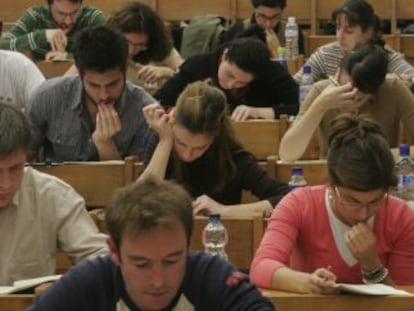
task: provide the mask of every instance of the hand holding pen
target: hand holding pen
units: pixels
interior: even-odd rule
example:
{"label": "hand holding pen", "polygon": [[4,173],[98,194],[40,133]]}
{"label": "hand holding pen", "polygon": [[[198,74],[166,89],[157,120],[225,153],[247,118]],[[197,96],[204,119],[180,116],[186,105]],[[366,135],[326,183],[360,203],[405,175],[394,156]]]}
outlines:
{"label": "hand holding pen", "polygon": [[337,277],[336,276],[331,270],[331,266],[327,266],[326,268],[319,268],[314,271],[311,275],[310,281],[313,286],[313,292],[327,294],[334,294],[339,292],[336,282]]}

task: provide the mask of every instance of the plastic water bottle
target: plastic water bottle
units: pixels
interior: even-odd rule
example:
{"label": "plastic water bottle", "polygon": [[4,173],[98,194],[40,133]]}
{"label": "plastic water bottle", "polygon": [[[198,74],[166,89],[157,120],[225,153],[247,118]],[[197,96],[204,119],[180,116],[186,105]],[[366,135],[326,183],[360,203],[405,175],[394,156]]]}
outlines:
{"label": "plastic water bottle", "polygon": [[299,103],[302,104],[312,86],[313,82],[314,82],[311,73],[311,67],[308,65],[304,65],[303,68],[303,74],[300,81],[299,88]]}
{"label": "plastic water bottle", "polygon": [[414,203],[414,166],[413,162],[410,157],[410,144],[401,144],[399,149],[400,153],[399,159],[395,165],[396,173],[398,177],[398,183],[397,188],[395,192],[395,195],[407,201],[407,202],[411,207]]}
{"label": "plastic water bottle", "polygon": [[210,254],[214,256],[219,256],[227,260],[228,258],[225,249],[228,239],[227,231],[220,219],[220,214],[211,214],[209,218],[209,222],[203,230],[202,236],[202,240],[205,248],[205,252]]}
{"label": "plastic water bottle", "polygon": [[300,167],[293,167],[292,170],[291,178],[288,184],[289,189],[291,190],[295,188],[307,186],[307,183],[303,175],[303,169]]}
{"label": "plastic water bottle", "polygon": [[295,17],[290,16],[286,25],[285,29],[286,51],[286,55],[285,55],[287,59],[292,59],[297,57],[299,53],[298,46],[299,29],[297,23],[296,25],[296,21]]}

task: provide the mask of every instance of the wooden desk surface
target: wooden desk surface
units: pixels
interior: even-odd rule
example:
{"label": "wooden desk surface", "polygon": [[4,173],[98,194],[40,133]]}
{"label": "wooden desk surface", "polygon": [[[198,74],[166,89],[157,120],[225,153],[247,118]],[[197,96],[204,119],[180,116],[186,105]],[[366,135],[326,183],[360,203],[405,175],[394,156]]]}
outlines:
{"label": "wooden desk surface", "polygon": [[[262,290],[264,296],[269,298],[274,304],[278,311],[351,311],[414,311],[414,296],[380,296],[358,295],[340,294],[342,295],[309,295],[285,292],[273,290]],[[414,294],[414,286],[400,286],[397,288],[405,290]]]}
{"label": "wooden desk surface", "polygon": [[0,310],[3,311],[21,311],[32,304],[34,299],[34,295],[32,294],[11,294],[9,295],[0,295]]}

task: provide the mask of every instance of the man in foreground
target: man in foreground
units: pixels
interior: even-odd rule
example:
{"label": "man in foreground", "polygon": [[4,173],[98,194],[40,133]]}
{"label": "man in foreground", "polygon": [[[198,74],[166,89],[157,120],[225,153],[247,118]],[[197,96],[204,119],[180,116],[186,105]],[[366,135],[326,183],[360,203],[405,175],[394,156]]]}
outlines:
{"label": "man in foreground", "polygon": [[106,221],[109,234],[108,243],[111,255],[100,257],[74,268],[36,300],[33,306],[26,309],[32,311],[45,310],[100,310],[224,310],[228,311],[235,310],[274,310],[271,302],[264,298],[256,288],[247,280],[247,276],[235,271],[234,267],[223,259],[198,252],[189,252],[189,246],[193,223],[192,200],[186,191],[180,186],[170,181],[157,181],[150,179],[145,179],[120,190],[106,209]]}

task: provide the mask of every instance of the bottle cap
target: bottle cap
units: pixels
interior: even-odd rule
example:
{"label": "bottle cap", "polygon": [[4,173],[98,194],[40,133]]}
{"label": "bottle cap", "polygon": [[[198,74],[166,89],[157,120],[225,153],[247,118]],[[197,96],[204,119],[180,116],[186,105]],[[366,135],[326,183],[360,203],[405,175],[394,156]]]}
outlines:
{"label": "bottle cap", "polygon": [[306,74],[311,74],[311,66],[307,65],[304,65],[303,68],[303,73]]}
{"label": "bottle cap", "polygon": [[289,16],[288,19],[288,23],[295,23],[296,19],[294,16]]}
{"label": "bottle cap", "polygon": [[410,145],[408,144],[400,144],[399,150],[400,152],[400,156],[410,156]]}
{"label": "bottle cap", "polygon": [[220,221],[220,214],[218,213],[213,213],[209,215],[209,217],[210,221],[215,222]]}
{"label": "bottle cap", "polygon": [[292,170],[292,175],[303,175],[303,168],[301,167],[293,167]]}

